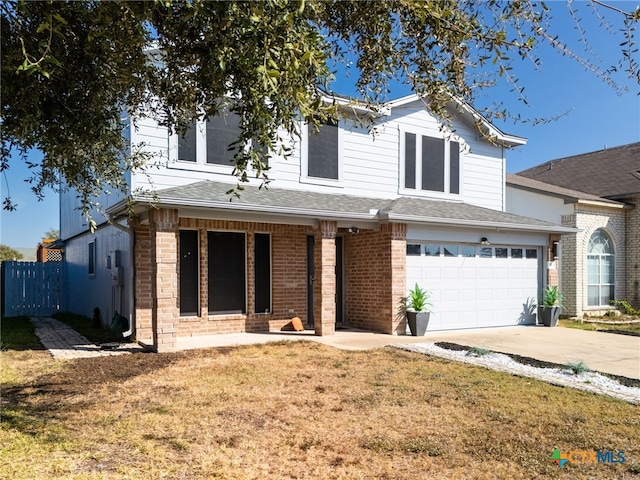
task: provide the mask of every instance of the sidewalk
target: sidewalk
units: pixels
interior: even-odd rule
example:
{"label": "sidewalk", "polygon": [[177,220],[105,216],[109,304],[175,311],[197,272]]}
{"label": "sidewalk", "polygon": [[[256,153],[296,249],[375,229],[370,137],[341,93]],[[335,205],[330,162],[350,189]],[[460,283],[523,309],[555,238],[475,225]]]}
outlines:
{"label": "sidewalk", "polygon": [[126,354],[138,351],[142,352],[144,348],[134,343],[122,344],[114,350],[106,350],[94,344],[64,323],[49,317],[31,317],[31,320],[35,327],[35,332],[43,346],[50,351],[51,355],[56,359],[64,359],[87,358],[105,356]]}

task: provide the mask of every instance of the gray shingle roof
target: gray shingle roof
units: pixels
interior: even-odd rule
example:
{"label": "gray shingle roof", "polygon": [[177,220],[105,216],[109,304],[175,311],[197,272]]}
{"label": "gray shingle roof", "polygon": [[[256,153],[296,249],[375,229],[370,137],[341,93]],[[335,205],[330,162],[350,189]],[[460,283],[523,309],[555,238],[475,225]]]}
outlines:
{"label": "gray shingle roof", "polygon": [[[540,231],[574,231],[548,222],[458,202],[431,200],[412,197],[401,197],[394,200],[364,197],[340,194],[331,194],[275,188],[263,189],[253,186],[245,186],[238,199],[227,193],[234,185],[208,181],[202,181],[188,185],[161,190],[157,192],[157,202],[164,206],[214,208],[262,213],[274,213],[316,218],[332,218],[402,221],[417,223],[453,225],[476,227],[494,226],[508,229]],[[139,197],[141,201],[149,200],[149,197]]]}
{"label": "gray shingle roof", "polygon": [[553,160],[518,173],[521,176],[551,184],[595,195],[599,197],[618,198],[640,193],[640,142],[569,157]]}
{"label": "gray shingle roof", "polygon": [[581,200],[595,201],[616,206],[624,204],[611,200],[587,193],[565,188],[524,177],[516,174],[506,174],[506,181],[507,185],[518,187],[526,190],[540,192],[553,195],[563,199],[569,202],[573,202]]}

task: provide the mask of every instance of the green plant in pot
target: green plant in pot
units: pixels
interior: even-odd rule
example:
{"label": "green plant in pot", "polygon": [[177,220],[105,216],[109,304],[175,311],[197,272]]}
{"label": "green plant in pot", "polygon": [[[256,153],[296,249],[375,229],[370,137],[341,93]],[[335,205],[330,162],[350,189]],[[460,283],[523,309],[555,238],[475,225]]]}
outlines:
{"label": "green plant in pot", "polygon": [[401,307],[403,308],[412,336],[423,336],[426,332],[431,312],[430,307],[433,307],[430,301],[431,293],[423,289],[416,283],[413,289],[410,290],[407,296],[402,298]]}
{"label": "green plant in pot", "polygon": [[557,286],[549,286],[549,284],[543,292],[543,296],[540,308],[540,320],[545,326],[552,327],[556,326],[562,309],[563,307],[562,302],[564,299],[564,295],[559,291]]}

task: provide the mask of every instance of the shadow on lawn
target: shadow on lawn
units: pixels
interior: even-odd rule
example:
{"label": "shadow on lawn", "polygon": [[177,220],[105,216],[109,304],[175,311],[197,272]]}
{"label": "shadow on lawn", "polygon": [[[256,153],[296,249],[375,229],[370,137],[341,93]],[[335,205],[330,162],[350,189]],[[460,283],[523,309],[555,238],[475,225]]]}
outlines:
{"label": "shadow on lawn", "polygon": [[[141,375],[146,375],[161,371],[186,358],[193,358],[199,355],[199,351],[191,351],[165,354],[139,353],[124,355],[68,360],[60,371],[43,375],[34,380],[15,386],[7,386],[3,388],[1,403],[3,412],[2,419],[4,428],[17,430],[24,434],[37,435],[47,431],[47,424],[52,419],[63,420],[92,405],[105,399],[103,387],[107,386],[113,390],[115,400],[119,389],[129,380]],[[220,355],[225,355],[230,349],[217,349]],[[95,396],[91,392],[97,392]]]}

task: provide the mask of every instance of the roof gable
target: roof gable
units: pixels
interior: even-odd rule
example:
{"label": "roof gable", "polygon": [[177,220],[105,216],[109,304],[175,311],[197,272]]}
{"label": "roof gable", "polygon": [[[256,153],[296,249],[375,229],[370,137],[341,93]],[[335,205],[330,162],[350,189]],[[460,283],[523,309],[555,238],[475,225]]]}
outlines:
{"label": "roof gable", "polygon": [[[490,122],[472,106],[466,102],[460,99],[453,98],[448,108],[467,124],[472,127],[477,128],[486,139],[504,147],[512,147],[526,144],[528,139],[503,132]],[[428,108],[424,99],[415,93],[389,102],[387,106],[391,111],[395,108],[419,101],[427,110]]]}

